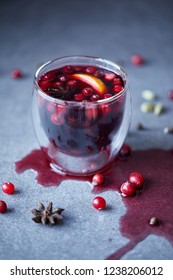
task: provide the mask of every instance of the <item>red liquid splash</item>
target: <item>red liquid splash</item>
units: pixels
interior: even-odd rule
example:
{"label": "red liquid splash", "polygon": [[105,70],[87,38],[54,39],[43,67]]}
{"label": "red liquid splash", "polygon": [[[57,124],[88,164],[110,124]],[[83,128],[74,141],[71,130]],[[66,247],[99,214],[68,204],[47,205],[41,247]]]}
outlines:
{"label": "red liquid splash", "polygon": [[[102,192],[110,189],[113,190],[118,191],[122,182],[126,181],[130,173],[136,171],[141,172],[145,179],[145,185],[143,191],[132,197],[124,197],[122,198],[127,210],[126,214],[121,217],[120,224],[120,228],[121,234],[129,239],[129,242],[106,259],[121,259],[124,255],[135,247],[139,242],[143,240],[151,234],[165,237],[168,240],[173,244],[173,172],[172,168],[173,162],[173,150],[166,151],[158,149],[151,149],[153,150],[138,151],[134,151],[129,159],[125,160],[116,160],[108,170],[103,173],[107,181],[106,181],[105,186],[94,188],[94,192]],[[62,180],[70,179],[91,181],[91,177],[81,177],[63,176],[52,171],[49,166],[49,162],[45,157],[41,150],[35,150],[20,161],[16,163],[16,171],[19,173],[23,172],[28,169],[33,169],[38,173],[36,178],[39,183],[45,186],[58,185]],[[152,226],[148,224],[151,217],[157,217],[160,221],[159,225]]]}

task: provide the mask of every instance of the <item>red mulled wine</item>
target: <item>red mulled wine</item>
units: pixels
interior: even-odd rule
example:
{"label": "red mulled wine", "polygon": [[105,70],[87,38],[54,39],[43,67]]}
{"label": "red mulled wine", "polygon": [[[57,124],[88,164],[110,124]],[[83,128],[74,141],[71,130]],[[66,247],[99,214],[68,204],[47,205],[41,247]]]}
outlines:
{"label": "red mulled wine", "polygon": [[[118,140],[118,145],[114,143],[121,137],[120,130],[123,119],[126,99],[126,93],[125,89],[127,81],[124,76],[119,73],[101,65],[89,64],[90,63],[71,64],[65,64],[47,69],[42,69],[37,78],[37,106],[39,122],[40,123],[43,137],[36,131],[41,146],[49,149],[49,155],[52,159],[53,168],[57,166],[64,172],[78,174],[92,173],[106,166],[117,152],[121,146],[119,142],[122,144],[122,139]],[[47,141],[46,146],[41,139],[46,137]],[[35,118],[35,113],[32,117]]]}

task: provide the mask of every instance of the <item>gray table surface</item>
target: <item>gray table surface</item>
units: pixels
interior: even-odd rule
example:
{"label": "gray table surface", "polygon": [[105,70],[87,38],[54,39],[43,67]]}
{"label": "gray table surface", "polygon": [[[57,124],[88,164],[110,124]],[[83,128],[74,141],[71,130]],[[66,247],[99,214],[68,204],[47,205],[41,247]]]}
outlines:
{"label": "gray table surface", "polygon": [[[164,127],[173,126],[173,104],[167,99],[167,91],[173,87],[173,2],[168,0],[152,0],[148,1],[132,0],[85,1],[81,0],[65,1],[46,0],[28,1],[17,0],[15,1],[1,0],[0,5],[0,185],[5,181],[12,181],[16,186],[17,192],[10,197],[0,191],[0,198],[8,202],[9,210],[6,214],[0,216],[0,259],[104,259],[120,247],[126,244],[128,240],[120,235],[119,228],[119,219],[126,210],[120,196],[115,192],[108,191],[103,194],[112,206],[116,200],[117,204],[108,211],[95,211],[91,206],[91,202],[94,196],[91,192],[91,186],[85,182],[65,181],[58,187],[44,188],[36,183],[34,171],[29,170],[20,175],[15,173],[14,162],[19,160],[35,148],[39,147],[34,135],[31,120],[31,104],[33,81],[33,76],[38,64],[58,57],[76,54],[98,56],[120,62],[129,73],[133,103],[133,112],[130,130],[126,141],[135,149],[143,149],[155,147],[169,149],[173,143],[173,135],[165,135],[163,131]],[[151,235],[123,257],[123,259],[173,259],[173,249],[169,242],[163,238]],[[63,214],[65,222],[60,226],[50,228],[35,224],[31,220],[30,209],[37,206],[38,200],[46,204],[52,200],[55,205],[66,209]],[[159,116],[141,113],[140,108],[142,101],[141,93],[142,89],[150,89],[156,92],[159,101],[163,103],[166,108],[164,113]],[[130,61],[130,56],[134,53],[141,53],[147,61],[143,67],[134,67]],[[19,80],[11,79],[10,75],[13,68],[19,68],[25,73],[25,77]],[[144,132],[136,132],[136,122],[142,122],[148,129]]]}

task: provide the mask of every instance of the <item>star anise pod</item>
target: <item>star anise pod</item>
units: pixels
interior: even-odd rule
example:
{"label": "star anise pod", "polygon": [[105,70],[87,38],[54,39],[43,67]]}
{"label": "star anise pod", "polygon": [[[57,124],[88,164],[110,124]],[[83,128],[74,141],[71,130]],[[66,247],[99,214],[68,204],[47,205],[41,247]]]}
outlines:
{"label": "star anise pod", "polygon": [[48,205],[47,208],[41,203],[39,201],[38,205],[38,209],[32,209],[31,211],[34,216],[32,219],[34,222],[39,223],[53,225],[57,223],[61,220],[63,219],[61,215],[61,212],[65,210],[61,208],[57,208],[53,210],[53,204],[51,201]]}

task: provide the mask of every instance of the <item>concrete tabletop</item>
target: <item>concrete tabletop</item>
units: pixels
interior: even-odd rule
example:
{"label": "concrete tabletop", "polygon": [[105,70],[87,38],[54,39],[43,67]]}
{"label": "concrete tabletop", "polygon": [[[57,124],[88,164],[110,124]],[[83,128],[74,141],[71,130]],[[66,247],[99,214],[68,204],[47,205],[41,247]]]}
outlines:
{"label": "concrete tabletop", "polygon": [[[90,206],[94,195],[89,183],[72,180],[62,182],[60,185],[47,188],[43,187],[36,182],[34,171],[29,170],[19,175],[15,171],[14,163],[22,158],[34,149],[39,149],[33,130],[31,118],[31,108],[33,81],[34,73],[40,64],[61,56],[74,55],[88,55],[97,56],[119,62],[129,73],[130,85],[133,101],[132,105],[133,109],[131,126],[126,141],[134,149],[163,148],[168,149],[173,146],[173,136],[163,134],[163,128],[173,126],[173,104],[167,97],[168,90],[173,88],[173,16],[172,12],[173,2],[168,0],[149,0],[144,1],[136,0],[103,0],[43,1],[1,0],[0,7],[0,184],[6,181],[12,181],[16,187],[16,193],[10,196],[0,191],[0,200],[4,200],[8,205],[8,211],[0,216],[0,259],[104,259],[128,242],[127,238],[121,236],[119,229],[119,219],[127,211],[119,193],[109,191],[105,192],[104,196],[111,206],[117,203],[107,211],[96,211]],[[173,259],[173,248],[167,240],[161,237],[151,235],[123,257],[123,259]],[[46,205],[51,201],[57,206],[66,209],[63,213],[64,221],[60,226],[49,227],[34,223],[31,219],[30,209],[37,207],[38,200]],[[140,111],[140,105],[143,101],[140,92],[145,89],[151,89],[156,93],[158,100],[165,106],[165,112],[157,117],[152,114],[145,114]],[[145,64],[137,67],[131,64],[130,58],[133,53],[140,53],[145,59]],[[20,79],[11,79],[11,73],[14,68],[22,69],[24,77]],[[136,122],[141,122],[149,128],[144,132],[139,133],[136,129]]]}

